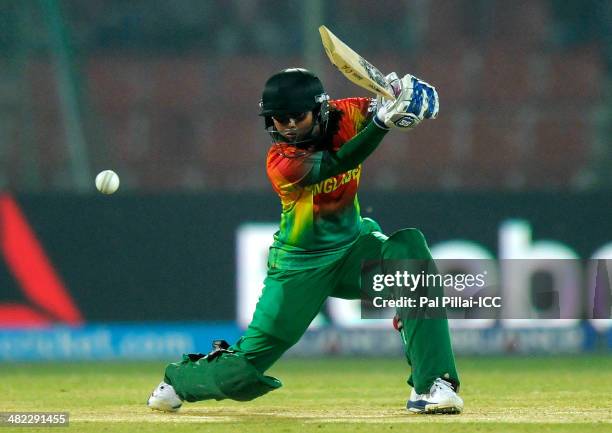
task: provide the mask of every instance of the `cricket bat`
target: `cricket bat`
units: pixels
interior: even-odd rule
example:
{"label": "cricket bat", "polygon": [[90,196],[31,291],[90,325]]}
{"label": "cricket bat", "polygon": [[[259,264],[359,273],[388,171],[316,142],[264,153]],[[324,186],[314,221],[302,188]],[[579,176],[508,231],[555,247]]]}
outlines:
{"label": "cricket bat", "polygon": [[319,30],[324,48],[330,60],[338,69],[343,74],[351,81],[361,87],[391,100],[396,100],[393,92],[384,75],[374,66],[354,51],[331,32],[326,26],[322,25]]}

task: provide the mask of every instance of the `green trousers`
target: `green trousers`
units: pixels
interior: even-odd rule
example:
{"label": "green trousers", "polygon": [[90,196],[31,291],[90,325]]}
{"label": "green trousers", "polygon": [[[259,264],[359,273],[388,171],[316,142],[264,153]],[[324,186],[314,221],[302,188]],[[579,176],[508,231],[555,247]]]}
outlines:
{"label": "green trousers", "polygon": [[[361,299],[361,273],[363,260],[389,261],[396,264],[400,260],[421,260],[432,263],[432,257],[422,233],[415,229],[400,230],[389,237],[385,236],[375,222],[368,220],[363,223],[371,225],[371,230],[363,234],[340,259],[331,264],[312,269],[298,270],[282,270],[270,268],[251,323],[243,336],[230,348],[246,358],[261,374],[271,366],[292,346],[299,340],[322,307],[326,299],[331,296],[346,299]],[[404,318],[401,334],[407,360],[412,369],[408,382],[419,394],[428,392],[435,379],[441,377],[453,383],[458,390],[459,379],[455,364],[446,318]],[[393,271],[385,268],[385,272]]]}

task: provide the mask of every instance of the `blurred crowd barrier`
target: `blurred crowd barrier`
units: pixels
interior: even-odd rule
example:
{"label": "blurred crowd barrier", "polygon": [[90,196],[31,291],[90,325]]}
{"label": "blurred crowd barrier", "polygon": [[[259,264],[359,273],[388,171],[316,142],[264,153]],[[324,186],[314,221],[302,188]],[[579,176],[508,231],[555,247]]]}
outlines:
{"label": "blurred crowd barrier", "polygon": [[[0,267],[0,360],[139,359],[174,358],[177,354],[197,352],[220,336],[234,342],[251,319],[265,277],[268,248],[277,225],[279,205],[269,192],[219,192],[113,195],[113,198],[75,193],[0,195],[1,254]],[[417,227],[424,232],[441,273],[474,273],[485,262],[487,287],[480,294],[501,296],[502,310],[490,309],[484,319],[457,308],[448,308],[456,353],[574,353],[598,351],[609,353],[612,348],[612,290],[612,237],[609,220],[612,204],[606,191],[582,193],[544,192],[433,192],[419,193],[367,191],[359,199],[364,214],[374,217],[388,235],[403,227]],[[360,302],[329,298],[303,340],[292,351],[305,357],[324,354],[391,355],[401,353],[401,338],[393,331],[390,318],[375,321],[361,311]],[[447,286],[447,295],[477,296],[479,292]],[[486,261],[448,259],[477,257]]]}
{"label": "blurred crowd barrier", "polygon": [[[318,25],[323,23],[383,71],[410,72],[436,85],[441,98],[440,117],[407,134],[391,133],[364,166],[363,187],[375,189],[561,189],[584,190],[612,185],[610,76],[612,39],[610,2],[596,0],[559,2],[542,0],[501,1],[437,0],[371,2],[342,0],[330,2],[266,1],[90,1],[7,1],[0,32],[0,186],[18,191],[73,190],[75,164],[85,165],[93,173],[107,167],[118,171],[127,190],[256,190],[268,188],[264,168],[268,138],[258,115],[258,103],[265,78],[283,67],[304,66],[317,71],[332,97],[367,95],[329,65],[321,47],[317,56],[308,53],[314,39],[318,45]],[[61,85],[63,77],[77,90],[73,100],[81,119],[67,116],[67,84]],[[74,161],[75,121],[82,132],[83,162]],[[54,27],[48,15],[55,6],[64,26]],[[62,32],[63,44],[49,42],[54,33]],[[63,75],[57,70],[64,64],[70,69]],[[308,11],[318,3],[319,11]]]}

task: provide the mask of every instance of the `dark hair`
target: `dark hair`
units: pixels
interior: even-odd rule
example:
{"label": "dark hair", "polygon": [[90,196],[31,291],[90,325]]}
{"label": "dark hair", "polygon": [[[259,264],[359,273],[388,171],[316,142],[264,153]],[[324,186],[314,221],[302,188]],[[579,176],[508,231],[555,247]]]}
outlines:
{"label": "dark hair", "polygon": [[333,138],[334,136],[339,130],[340,121],[345,112],[333,106],[330,106],[329,109],[328,119],[324,135],[317,140],[315,144],[315,150],[332,150]]}

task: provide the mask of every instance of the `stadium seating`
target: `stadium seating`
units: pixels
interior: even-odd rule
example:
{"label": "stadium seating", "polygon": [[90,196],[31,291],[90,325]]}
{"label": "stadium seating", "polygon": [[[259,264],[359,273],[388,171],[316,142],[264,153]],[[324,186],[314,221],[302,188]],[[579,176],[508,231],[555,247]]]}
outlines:
{"label": "stadium seating", "polygon": [[[352,44],[384,71],[410,72],[435,84],[441,96],[440,118],[404,135],[391,134],[366,164],[367,186],[390,189],[520,188],[572,188],[588,160],[594,136],[592,114],[603,101],[603,88],[607,78],[601,47],[592,42],[566,47],[552,45],[545,29],[550,29],[554,19],[546,1],[521,0],[510,3],[500,0],[472,3],[469,12],[462,1],[433,0],[425,3],[397,5],[395,9],[370,11],[366,2],[346,1],[347,21],[336,30],[342,36],[350,22],[361,22],[372,14],[392,20],[395,26],[406,31],[397,35],[399,50],[389,50],[377,45],[376,36],[385,32],[373,24],[366,37],[356,37]],[[125,48],[95,49],[79,64],[81,74],[79,102],[91,168],[114,167],[124,173],[125,188],[257,189],[268,188],[263,168],[268,140],[257,112],[262,84],[269,75],[284,67],[305,65],[298,46],[292,54],[274,55],[261,52],[260,42],[254,43],[251,52],[217,51],[217,41],[200,42],[203,50],[133,52],[128,43],[145,44],[145,40],[128,38]],[[6,113],[0,135],[17,144],[4,146],[4,184],[26,189],[33,184],[70,188],[69,154],[53,62],[41,55],[27,60],[22,87],[14,74],[4,74],[2,112]],[[322,59],[318,71],[332,97],[367,95]],[[20,148],[34,148],[33,163],[24,163]],[[38,167],[28,182],[16,167]],[[75,19],[79,18],[84,26],[92,24],[84,11],[74,11]],[[26,118],[32,124],[27,133],[21,131]],[[12,88],[25,97],[9,97]],[[175,25],[191,22],[183,15]],[[303,44],[297,36],[287,43]],[[197,35],[183,40],[196,44]],[[324,9],[333,18],[337,11]],[[410,14],[416,10],[420,20]],[[112,44],[103,37],[100,43]],[[233,36],[245,37],[246,31]]]}

